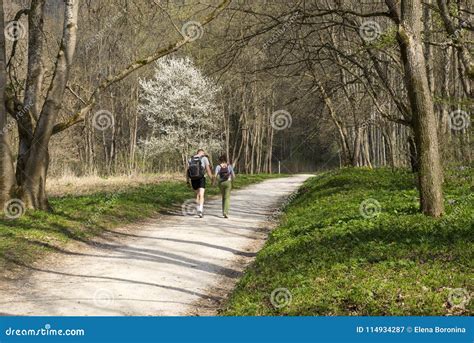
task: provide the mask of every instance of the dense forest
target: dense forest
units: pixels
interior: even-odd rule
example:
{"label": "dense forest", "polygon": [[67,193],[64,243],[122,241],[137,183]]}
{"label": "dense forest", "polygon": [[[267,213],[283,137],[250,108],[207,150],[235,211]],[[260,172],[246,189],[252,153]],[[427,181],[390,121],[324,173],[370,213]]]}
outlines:
{"label": "dense forest", "polygon": [[1,0],[0,24],[5,28],[0,44],[0,92],[3,97],[0,113],[1,203],[14,196],[23,199],[28,207],[49,209],[46,191],[47,178],[65,174],[84,175],[105,175],[162,172],[181,172],[187,156],[201,146],[213,157],[226,152],[240,173],[282,172],[291,173],[349,166],[409,168],[418,174],[421,210],[434,217],[443,214],[443,168],[469,166],[472,161],[471,121],[474,68],[472,57],[474,21],[472,3],[468,0],[376,0],[363,2],[350,0],[235,1],[95,0]]}

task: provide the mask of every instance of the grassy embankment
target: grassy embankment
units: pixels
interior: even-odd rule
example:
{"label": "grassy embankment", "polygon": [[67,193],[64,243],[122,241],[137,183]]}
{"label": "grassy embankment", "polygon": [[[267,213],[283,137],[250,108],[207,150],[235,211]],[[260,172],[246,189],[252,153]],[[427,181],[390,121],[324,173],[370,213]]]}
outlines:
{"label": "grassy embankment", "polygon": [[[102,186],[94,183],[95,191],[86,183],[80,186],[74,185],[63,185],[59,190],[56,184],[54,188],[55,195],[50,200],[54,213],[48,213],[37,211],[29,212],[17,219],[9,219],[4,217],[2,211],[0,219],[0,270],[9,271],[16,265],[27,265],[41,257],[45,253],[64,246],[74,240],[86,240],[102,233],[106,230],[126,224],[152,217],[172,207],[180,209],[180,204],[187,199],[193,198],[193,192],[184,182],[176,181],[176,177],[170,177],[171,180],[149,178],[154,183],[138,185],[134,182],[114,182],[106,192]],[[235,189],[279,175],[239,175],[234,183]],[[207,195],[215,195],[219,193],[216,186],[207,189]],[[72,189],[79,196],[70,195]],[[107,184],[107,180],[103,180],[103,184]],[[62,197],[57,194],[67,194]]]}
{"label": "grassy embankment", "polygon": [[[473,314],[474,300],[468,301],[474,289],[474,193],[472,168],[445,174],[446,215],[440,219],[426,217],[418,212],[418,202],[413,175],[405,171],[347,169],[342,171],[328,172],[307,181],[296,198],[286,209],[278,228],[273,231],[267,243],[238,285],[222,314],[227,315],[426,315]],[[380,205],[380,211],[361,211],[360,203],[376,204],[375,199]]]}

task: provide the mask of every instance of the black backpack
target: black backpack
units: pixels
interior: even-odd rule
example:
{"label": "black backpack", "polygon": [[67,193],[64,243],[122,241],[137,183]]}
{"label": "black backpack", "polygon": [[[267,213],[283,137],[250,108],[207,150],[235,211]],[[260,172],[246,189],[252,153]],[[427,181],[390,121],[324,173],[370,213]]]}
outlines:
{"label": "black backpack", "polygon": [[203,166],[201,157],[197,156],[193,156],[189,162],[188,173],[190,179],[192,180],[196,180],[200,179],[204,177],[204,168]]}
{"label": "black backpack", "polygon": [[225,167],[222,167],[222,165],[219,171],[219,176],[221,181],[227,181],[229,179],[230,175],[230,173],[229,166]]}

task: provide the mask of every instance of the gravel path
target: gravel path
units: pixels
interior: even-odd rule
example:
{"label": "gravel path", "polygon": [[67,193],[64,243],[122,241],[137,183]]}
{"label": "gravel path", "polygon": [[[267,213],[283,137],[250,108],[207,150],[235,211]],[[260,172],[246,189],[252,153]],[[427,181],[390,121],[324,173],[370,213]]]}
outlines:
{"label": "gravel path", "polygon": [[270,229],[268,218],[290,193],[297,189],[310,175],[298,175],[291,177],[267,180],[232,193],[230,219],[220,218],[220,199],[213,199],[206,204],[204,218],[200,219],[192,215],[183,215],[179,205],[176,210],[137,227],[115,230],[105,239],[79,243],[53,254],[39,264],[32,267],[28,276],[20,281],[0,284],[0,314],[11,315],[96,315],[100,316],[123,315],[173,315],[214,314],[218,306],[233,287],[245,268],[253,259],[257,251],[261,248]]}

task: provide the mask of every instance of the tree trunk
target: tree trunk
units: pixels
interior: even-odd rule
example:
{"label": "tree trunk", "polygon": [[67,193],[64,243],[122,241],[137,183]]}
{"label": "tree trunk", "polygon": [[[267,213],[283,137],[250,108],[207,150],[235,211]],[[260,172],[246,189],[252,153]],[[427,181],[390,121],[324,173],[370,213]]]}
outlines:
{"label": "tree trunk", "polygon": [[364,161],[363,165],[368,167],[368,168],[372,169],[372,165],[370,157],[369,145],[368,140],[369,142],[369,133],[367,127],[364,134],[363,147],[363,153]]}
{"label": "tree trunk", "polygon": [[401,18],[397,36],[401,51],[402,60],[405,65],[405,80],[413,115],[413,125],[418,156],[419,170],[420,202],[422,213],[435,217],[442,216],[444,209],[442,191],[442,170],[439,156],[437,130],[432,98],[430,93],[423,50],[421,35],[422,23],[420,19],[423,15],[421,2],[417,0],[402,0],[401,7]]}
{"label": "tree trunk", "polygon": [[351,165],[351,155],[347,137],[345,130],[341,121],[337,118],[335,110],[331,99],[327,93],[323,85],[320,80],[315,80],[317,86],[323,98],[323,100],[328,109],[331,119],[338,131],[340,140],[340,147],[343,166],[347,166]]}
{"label": "tree trunk", "polygon": [[35,129],[33,138],[33,142],[24,167],[24,183],[21,185],[19,193],[24,201],[27,208],[47,210],[50,209],[45,190],[47,173],[49,164],[49,156],[48,147],[57,116],[59,112],[68,80],[70,67],[73,59],[76,44],[77,28],[78,6],[79,1],[75,0],[74,1],[68,0],[65,7],[64,18],[63,34],[59,51],[57,56],[55,68],[49,90]]}
{"label": "tree trunk", "polygon": [[434,58],[431,44],[428,42],[432,40],[431,30],[432,32],[432,16],[431,14],[432,10],[429,6],[431,5],[431,0],[425,0],[426,4],[423,9],[424,37],[426,41],[424,45],[424,53],[426,68],[427,75],[429,87],[431,94],[434,94],[435,88],[434,66],[433,64]]}
{"label": "tree trunk", "polygon": [[[5,95],[6,77],[6,60],[5,37],[3,31],[0,34],[0,204],[3,209],[4,203],[11,199],[15,186],[15,177],[12,157],[8,142],[7,113],[4,100]],[[0,28],[4,28],[4,21],[3,0],[0,0]]]}
{"label": "tree trunk", "polygon": [[[47,211],[51,210],[46,193],[46,181],[49,164],[49,153],[47,148],[44,148],[45,151],[38,155],[30,155],[27,165],[23,172],[25,176],[24,186],[20,188],[20,197],[28,208],[35,209],[39,209]],[[37,157],[41,156],[41,158]]]}
{"label": "tree trunk", "polygon": [[361,137],[363,132],[363,128],[359,127],[355,127],[355,132],[354,145],[352,157],[352,165],[353,167],[357,167],[359,163],[360,148],[361,142]]}
{"label": "tree trunk", "polygon": [[[134,173],[135,169],[135,164],[136,156],[135,158],[136,150],[137,139],[138,129],[138,110],[133,109],[132,112],[133,113],[132,124],[130,128],[130,149],[129,158],[128,173],[130,174]],[[138,93],[138,86],[136,89],[135,103],[135,107],[139,106],[138,105],[139,94]]]}
{"label": "tree trunk", "polygon": [[37,120],[40,110],[40,105],[41,89],[43,78],[44,70],[42,61],[44,33],[44,14],[45,0],[32,0],[28,16],[29,35],[28,36],[28,67],[25,88],[24,104],[16,103],[13,110],[14,116],[18,123],[18,128],[19,142],[16,173],[16,177],[18,185],[24,184],[26,175],[24,174],[33,139],[35,121]]}

